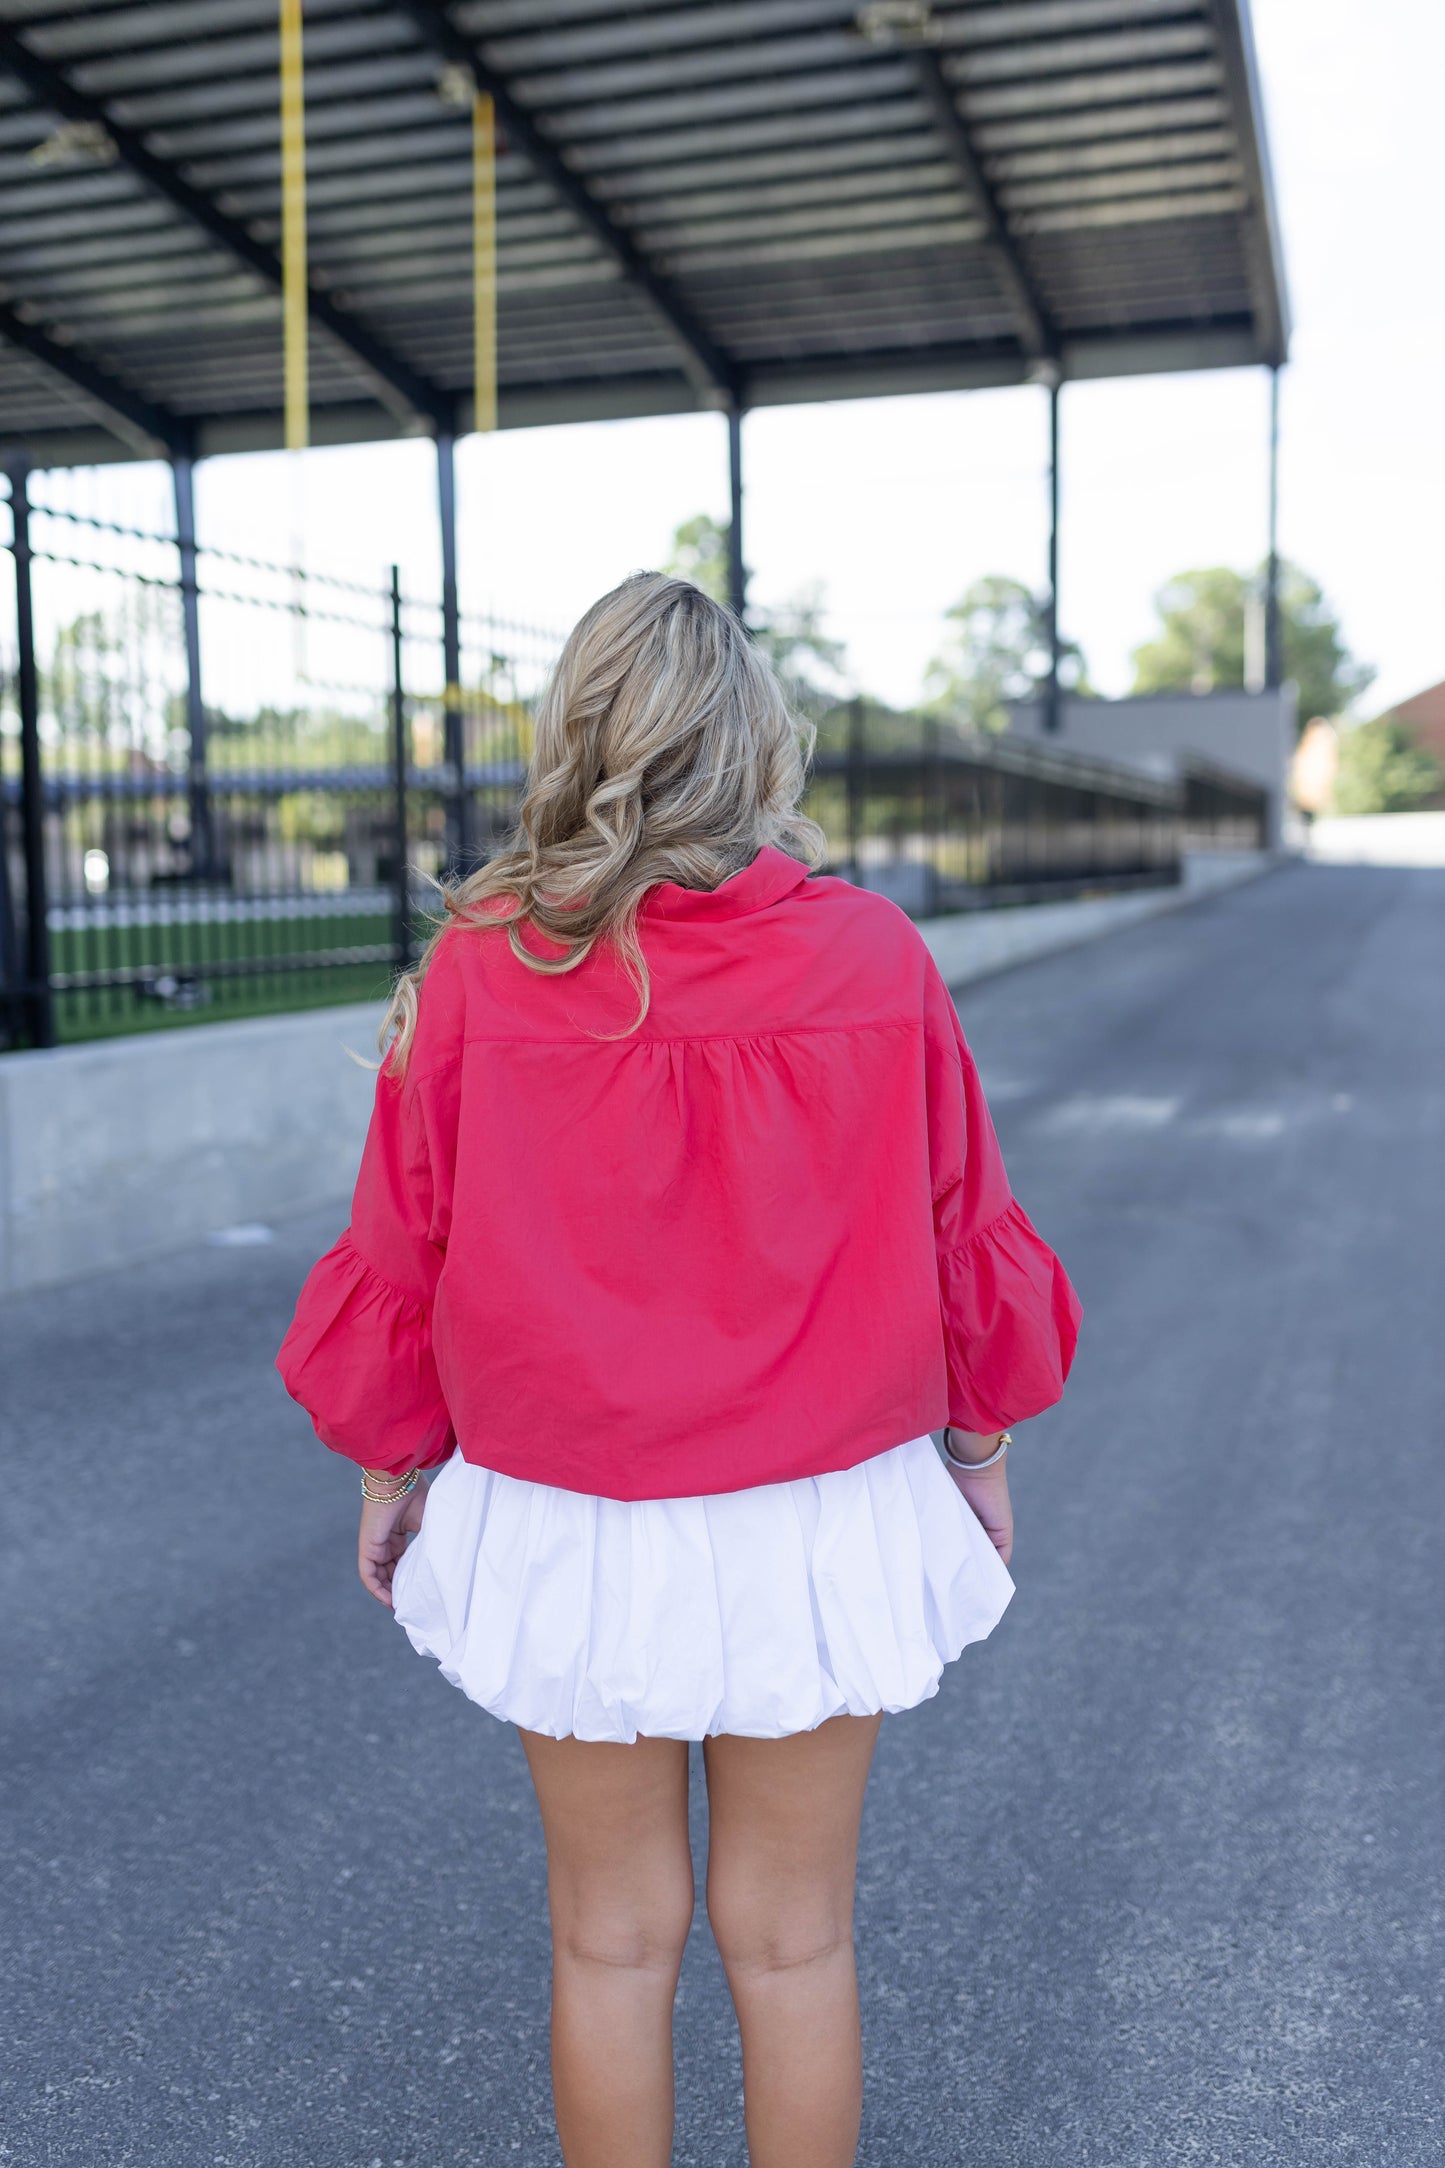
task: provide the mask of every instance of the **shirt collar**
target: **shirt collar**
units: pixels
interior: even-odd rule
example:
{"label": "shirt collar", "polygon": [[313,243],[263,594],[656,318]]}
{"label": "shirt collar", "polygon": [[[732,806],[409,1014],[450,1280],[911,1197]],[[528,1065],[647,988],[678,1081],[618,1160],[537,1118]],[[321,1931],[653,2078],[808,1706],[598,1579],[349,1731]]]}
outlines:
{"label": "shirt collar", "polygon": [[673,882],[660,882],[648,892],[643,908],[648,914],[670,919],[716,919],[737,917],[761,910],[781,900],[808,878],[808,868],[774,846],[764,845],[750,863],[710,891],[686,888]]}

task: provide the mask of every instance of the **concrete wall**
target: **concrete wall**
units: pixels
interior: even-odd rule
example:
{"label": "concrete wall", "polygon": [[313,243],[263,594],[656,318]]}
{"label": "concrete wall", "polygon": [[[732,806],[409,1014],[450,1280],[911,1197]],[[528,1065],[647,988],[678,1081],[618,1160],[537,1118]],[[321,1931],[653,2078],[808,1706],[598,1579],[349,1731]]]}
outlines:
{"label": "concrete wall", "polygon": [[1325,862],[1426,867],[1445,867],[1445,809],[1317,819],[1310,825],[1305,846],[1308,857]]}
{"label": "concrete wall", "polygon": [[178,1028],[66,1048],[0,1055],[0,1291],[47,1284],[172,1248],[237,1222],[262,1220],[345,1196],[354,1176],[375,1080],[344,1051],[374,1055],[378,1010],[371,1004],[302,1012],[292,1016]]}
{"label": "concrete wall", "polygon": [[1066,696],[1062,702],[1062,727],[1056,737],[1044,733],[1042,704],[1022,703],[1011,710],[1011,733],[1131,765],[1155,775],[1174,776],[1183,757],[1191,754],[1266,786],[1271,795],[1272,847],[1279,844],[1288,784],[1288,772],[1296,737],[1296,700],[1292,685],[1269,693],[1221,692],[1200,695],[1172,694],[1116,700],[1085,700]]}
{"label": "concrete wall", "polygon": [[[335,1203],[340,1228],[366,1128],[375,1080],[345,1052],[373,1053],[379,1011],[363,1005],[307,1011],[291,1016],[179,1028],[50,1051],[0,1055],[0,1292],[56,1283],[236,1228]],[[954,986],[1186,904],[1211,888],[1249,878],[1272,862],[1262,853],[1190,861],[1185,886],[928,920],[920,925],[948,982]]]}

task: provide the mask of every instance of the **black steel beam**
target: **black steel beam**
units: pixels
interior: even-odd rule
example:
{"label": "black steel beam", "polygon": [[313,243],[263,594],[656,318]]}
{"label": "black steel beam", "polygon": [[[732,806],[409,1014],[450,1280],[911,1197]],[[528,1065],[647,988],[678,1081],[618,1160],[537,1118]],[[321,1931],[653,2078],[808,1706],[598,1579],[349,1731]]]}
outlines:
{"label": "black steel beam", "polygon": [[[0,66],[15,76],[40,103],[64,118],[104,129],[121,163],[274,290],[282,290],[283,268],[279,255],[186,178],[177,165],[153,152],[139,133],[115,119],[106,103],[77,89],[61,71],[32,51],[10,28],[0,24]],[[413,411],[441,429],[453,426],[455,402],[451,394],[416,370],[312,282],[308,292],[308,313],[370,376]]]}
{"label": "black steel beam", "polygon": [[72,385],[112,417],[111,430],[132,452],[138,448],[136,439],[158,442],[174,454],[184,454],[191,448],[192,430],[186,419],[158,403],[148,399],[75,348],[62,342],[20,314],[12,304],[0,302],[0,338],[24,351]]}
{"label": "black steel beam", "polygon": [[936,53],[930,46],[921,46],[915,54],[920,83],[940,133],[984,224],[983,244],[1014,312],[1021,346],[1032,359],[1057,360],[1059,341],[1027,268],[1009,232],[1002,210],[976,153],[969,131]]}
{"label": "black steel beam", "polygon": [[447,7],[436,0],[398,0],[437,54],[470,73],[478,89],[490,95],[509,147],[523,155],[535,173],[544,178],[664,322],[680,352],[685,370],[699,388],[732,403],[741,393],[738,367],[713,339],[670,280],[654,266],[596,198],[527,111],[517,101],[507,79],[485,58],[480,46],[454,23]]}

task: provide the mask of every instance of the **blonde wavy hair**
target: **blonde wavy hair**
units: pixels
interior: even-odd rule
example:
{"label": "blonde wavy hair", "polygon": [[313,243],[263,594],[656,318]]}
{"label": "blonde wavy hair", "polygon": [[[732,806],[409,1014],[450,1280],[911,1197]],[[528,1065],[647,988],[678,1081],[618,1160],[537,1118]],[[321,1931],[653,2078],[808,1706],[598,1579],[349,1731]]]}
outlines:
{"label": "blonde wavy hair", "polygon": [[[379,1037],[394,1074],[404,1070],[416,1028],[419,989],[439,942],[454,923],[506,936],[517,959],[530,970],[554,976],[576,969],[600,941],[611,942],[639,996],[638,1013],[619,1037],[638,1029],[650,1008],[650,979],[636,924],[647,891],[663,881],[710,891],[772,843],[812,867],[822,862],[826,847],[822,829],[798,810],[813,733],[794,720],[776,675],[733,614],[685,579],[639,571],[592,605],[570,633],[536,713],[534,748],[515,832],[504,849],[470,877],[444,887],[445,913],[418,964],[398,979]],[[527,926],[565,952],[558,958],[537,954],[523,939]]]}

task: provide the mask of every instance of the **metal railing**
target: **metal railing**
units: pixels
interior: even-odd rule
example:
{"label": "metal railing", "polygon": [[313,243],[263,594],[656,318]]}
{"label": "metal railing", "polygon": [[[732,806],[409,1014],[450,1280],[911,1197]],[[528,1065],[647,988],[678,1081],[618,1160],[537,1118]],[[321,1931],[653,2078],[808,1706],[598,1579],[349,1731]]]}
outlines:
{"label": "metal railing", "polygon": [[1181,803],[1179,785],[1093,758],[1013,739],[967,734],[937,715],[905,715],[858,698],[821,716],[807,807],[828,833],[833,863],[868,886],[882,889],[915,914],[1038,900],[1100,887],[1119,888],[1175,881],[1179,876]]}
{"label": "metal railing", "polygon": [[[441,604],[403,595],[395,574],[383,586],[285,567],[84,516],[45,496],[45,478],[12,466],[7,547],[13,578],[0,582],[0,1046],[39,1045],[162,1024],[380,996],[414,951],[444,874],[482,862],[511,827],[531,745],[531,714],[560,643],[554,633],[464,614],[458,679],[446,684]],[[896,714],[872,702],[811,703],[819,731],[806,805],[828,835],[831,865],[918,913],[1177,879],[1181,843],[1262,841],[1265,797],[1217,771],[1179,785],[1035,744],[965,737],[941,719]]]}

